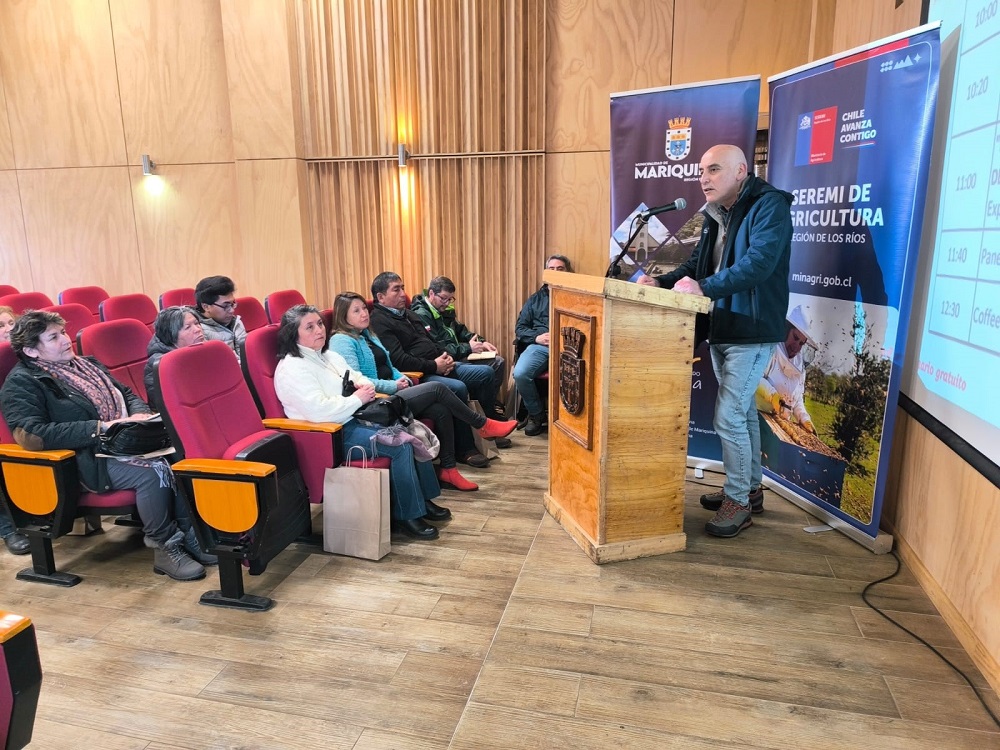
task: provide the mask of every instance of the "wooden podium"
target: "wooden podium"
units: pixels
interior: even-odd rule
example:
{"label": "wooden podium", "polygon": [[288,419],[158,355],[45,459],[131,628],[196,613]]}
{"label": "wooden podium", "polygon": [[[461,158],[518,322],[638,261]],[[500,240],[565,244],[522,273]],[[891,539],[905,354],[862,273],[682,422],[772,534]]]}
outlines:
{"label": "wooden podium", "polygon": [[695,314],[708,312],[710,299],[622,281],[571,273],[546,271],[543,278],[550,288],[549,488],[544,505],[597,564],[684,550],[687,540],[682,528]]}

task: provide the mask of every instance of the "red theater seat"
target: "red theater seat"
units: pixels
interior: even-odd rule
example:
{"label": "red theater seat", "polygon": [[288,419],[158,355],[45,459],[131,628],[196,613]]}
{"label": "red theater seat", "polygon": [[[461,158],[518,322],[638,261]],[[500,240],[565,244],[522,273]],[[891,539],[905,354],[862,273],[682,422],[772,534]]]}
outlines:
{"label": "red theater seat", "polygon": [[147,350],[151,337],[149,329],[138,320],[127,318],[94,324],[80,331],[77,338],[77,346],[80,354],[94,357],[111,371],[112,376],[135,392],[139,397],[148,402],[144,381],[144,369],[148,358]]}
{"label": "red theater seat", "polygon": [[100,305],[100,315],[103,322],[126,319],[134,319],[144,323],[151,334],[158,311],[155,303],[145,294],[138,293],[114,296],[103,301]]}
{"label": "red theater seat", "polygon": [[6,296],[19,293],[19,291],[16,287],[9,285],[4,284],[0,284],[0,297]]}
{"label": "red theater seat", "polygon": [[80,304],[86,307],[92,315],[95,323],[100,321],[100,303],[109,298],[109,293],[100,286],[85,286],[66,289],[58,294],[59,304]]}
{"label": "red theater seat", "polygon": [[49,297],[43,293],[39,292],[21,292],[0,297],[0,306],[9,306],[19,315],[30,309],[39,310],[54,305]]}
{"label": "red theater seat", "polygon": [[246,330],[249,332],[268,325],[269,323],[266,312],[263,305],[256,297],[249,296],[247,297],[236,297],[237,312]]}
{"label": "red theater seat", "polygon": [[290,437],[264,426],[231,348],[219,341],[209,341],[169,352],[157,362],[154,379],[161,395],[163,415],[176,448],[185,457],[173,466],[179,489],[188,502],[202,548],[219,556],[220,590],[204,593],[201,603],[244,609],[268,609],[274,603],[268,598],[244,594],[241,563],[248,561],[251,575],[262,573],[269,560],[310,529],[311,519],[307,494]]}
{"label": "red theater seat", "polygon": [[299,291],[290,289],[271,293],[265,299],[264,303],[265,309],[269,322],[273,324],[280,323],[281,317],[284,313],[293,306],[307,303],[304,297]]}
{"label": "red theater seat", "polygon": [[195,307],[196,303],[195,288],[179,288],[165,291],[159,296],[159,306],[160,310],[175,306],[184,306]]}

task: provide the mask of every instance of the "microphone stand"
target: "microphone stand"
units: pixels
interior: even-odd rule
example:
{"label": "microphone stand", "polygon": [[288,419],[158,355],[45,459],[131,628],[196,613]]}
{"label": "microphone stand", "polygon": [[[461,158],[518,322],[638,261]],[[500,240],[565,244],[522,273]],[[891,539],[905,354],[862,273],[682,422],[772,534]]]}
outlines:
{"label": "microphone stand", "polygon": [[641,229],[648,223],[648,218],[644,218],[642,211],[634,217],[632,224],[635,224],[635,228],[628,238],[622,250],[611,263],[606,271],[605,278],[618,278],[621,273],[620,261],[624,258]]}

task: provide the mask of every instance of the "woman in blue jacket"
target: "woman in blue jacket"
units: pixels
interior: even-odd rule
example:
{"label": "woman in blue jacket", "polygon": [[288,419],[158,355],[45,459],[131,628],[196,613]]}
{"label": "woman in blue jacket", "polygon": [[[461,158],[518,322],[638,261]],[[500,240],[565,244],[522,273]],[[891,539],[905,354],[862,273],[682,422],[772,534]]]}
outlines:
{"label": "woman in blue jacket", "polygon": [[358,293],[340,293],[334,301],[332,335],[329,348],[344,358],[351,369],[359,372],[372,381],[378,394],[400,394],[416,417],[433,420],[435,433],[440,441],[438,478],[441,484],[463,491],[474,491],[479,487],[461,475],[457,468],[455,441],[456,420],[462,423],[457,429],[477,428],[484,438],[506,437],[515,427],[517,422],[492,420],[474,411],[445,386],[437,382],[429,382],[416,385],[393,365],[388,352],[378,339],[369,329],[369,312],[365,301]]}

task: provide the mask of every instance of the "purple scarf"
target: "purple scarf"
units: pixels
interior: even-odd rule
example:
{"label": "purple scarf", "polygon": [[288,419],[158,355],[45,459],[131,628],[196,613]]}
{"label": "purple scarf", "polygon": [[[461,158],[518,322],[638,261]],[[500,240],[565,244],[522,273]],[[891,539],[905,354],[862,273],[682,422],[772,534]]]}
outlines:
{"label": "purple scarf", "polygon": [[100,421],[111,421],[128,415],[124,398],[109,376],[101,369],[86,359],[75,356],[71,361],[57,362],[35,359],[33,363],[47,373],[84,394],[96,408]]}

